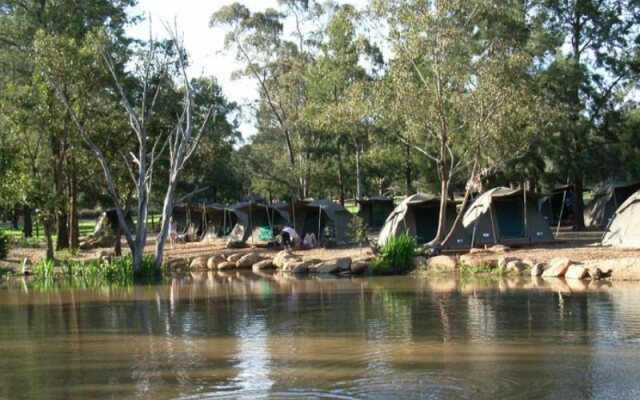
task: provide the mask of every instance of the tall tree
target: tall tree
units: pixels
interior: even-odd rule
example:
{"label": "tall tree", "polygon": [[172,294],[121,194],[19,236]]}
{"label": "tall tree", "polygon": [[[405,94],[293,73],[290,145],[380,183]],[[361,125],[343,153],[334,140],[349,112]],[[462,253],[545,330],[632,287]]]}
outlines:
{"label": "tall tree", "polygon": [[640,21],[640,2],[629,0],[548,0],[542,2],[539,12],[545,16],[545,27],[555,39],[556,53],[551,61],[544,80],[545,86],[559,108],[563,109],[567,116],[566,123],[558,125],[550,147],[558,168],[558,175],[566,179],[575,186],[576,199],[573,212],[577,229],[584,229],[583,208],[583,191],[586,171],[590,171],[600,160],[598,148],[602,145],[604,115],[612,109],[619,107],[621,98],[619,91],[631,89],[626,85],[636,82],[638,75],[638,61],[636,53],[640,32],[637,28]]}
{"label": "tall tree", "polygon": [[[158,159],[168,150],[168,180],[165,190],[162,208],[162,223],[159,236],[157,240],[154,261],[154,268],[159,274],[171,215],[174,206],[173,201],[179,174],[195,151],[200,137],[210,117],[212,107],[207,108],[199,129],[194,126],[196,113],[191,83],[187,76],[186,69],[187,56],[180,40],[173,33],[171,46],[160,52],[154,41],[150,41],[148,50],[144,52],[140,65],[141,85],[138,99],[140,103],[139,107],[134,106],[116,66],[121,64],[115,63],[108,48],[108,33],[103,32],[96,40],[98,51],[114,80],[124,112],[129,122],[129,126],[136,140],[137,150],[123,157],[122,161],[126,162],[131,178],[135,185],[137,205],[135,211],[137,218],[135,233],[125,229],[124,234],[132,254],[134,274],[139,276],[142,272],[144,249],[147,242],[149,203],[152,197],[153,178]],[[96,142],[90,127],[86,125],[72,104],[55,73],[44,59],[38,64],[75,124],[84,142],[103,170],[108,192],[111,197],[116,209],[120,226],[126,226],[124,208],[115,183],[111,166],[103,151]],[[170,130],[165,131],[154,137],[150,135],[149,125],[155,111],[155,105],[164,80],[160,79],[166,75],[173,64],[176,69],[177,76],[181,78],[184,92],[181,110],[176,124]]]}
{"label": "tall tree", "polygon": [[376,16],[383,18],[388,30],[388,38],[395,56],[389,71],[391,87],[386,92],[402,103],[398,108],[405,116],[405,132],[398,132],[398,138],[431,161],[437,171],[441,197],[438,230],[435,241],[446,241],[445,220],[451,182],[456,175],[466,171],[470,182],[477,181],[482,172],[523,151],[526,147],[526,136],[530,131],[524,128],[530,124],[532,106],[536,105],[535,92],[530,90],[528,72],[533,60],[524,48],[527,40],[525,10],[508,1],[467,1],[413,0],[409,1],[389,0],[373,0],[373,9]]}

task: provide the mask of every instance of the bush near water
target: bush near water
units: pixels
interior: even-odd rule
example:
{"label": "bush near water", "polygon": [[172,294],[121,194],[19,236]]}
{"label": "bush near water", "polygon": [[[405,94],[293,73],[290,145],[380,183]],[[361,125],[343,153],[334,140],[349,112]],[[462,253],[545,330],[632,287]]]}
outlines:
{"label": "bush near water", "polygon": [[411,272],[414,267],[415,246],[412,238],[406,232],[398,236],[390,238],[389,240],[381,250],[379,254],[372,262],[370,267],[373,275],[386,275],[405,274]]}

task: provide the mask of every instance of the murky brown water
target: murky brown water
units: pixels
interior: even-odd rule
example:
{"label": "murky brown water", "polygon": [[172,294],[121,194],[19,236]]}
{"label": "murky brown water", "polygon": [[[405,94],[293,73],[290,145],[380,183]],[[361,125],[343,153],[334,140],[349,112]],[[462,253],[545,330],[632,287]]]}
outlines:
{"label": "murky brown water", "polygon": [[172,280],[168,285],[121,288],[83,289],[34,289],[17,282],[0,289],[0,399],[143,398],[151,399],[254,398],[533,398],[640,398],[640,284],[609,283],[588,285],[561,281],[499,281],[465,282],[417,277],[319,279],[246,275],[204,274]]}

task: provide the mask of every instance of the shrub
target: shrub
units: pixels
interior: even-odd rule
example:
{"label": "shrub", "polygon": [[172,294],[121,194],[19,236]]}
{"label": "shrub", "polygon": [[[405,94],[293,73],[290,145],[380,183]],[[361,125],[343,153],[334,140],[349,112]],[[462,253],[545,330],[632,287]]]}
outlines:
{"label": "shrub", "polygon": [[413,240],[408,234],[404,233],[396,237],[392,237],[381,250],[371,264],[371,270],[374,275],[381,275],[404,274],[412,271],[414,267],[415,246]]}
{"label": "shrub", "polygon": [[4,259],[7,257],[9,249],[10,243],[9,237],[2,231],[0,231],[0,259]]}

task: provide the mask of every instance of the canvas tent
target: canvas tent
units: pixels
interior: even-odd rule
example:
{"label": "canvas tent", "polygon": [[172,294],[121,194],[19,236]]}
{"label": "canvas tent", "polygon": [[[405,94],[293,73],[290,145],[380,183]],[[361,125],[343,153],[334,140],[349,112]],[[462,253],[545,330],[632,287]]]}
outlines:
{"label": "canvas tent", "polygon": [[338,243],[346,243],[350,241],[350,229],[349,224],[353,216],[346,208],[339,204],[329,200],[306,200],[302,201],[295,201],[291,203],[280,203],[275,207],[284,215],[286,215],[288,224],[292,225],[300,237],[304,237],[308,233],[313,233],[319,242],[325,242],[330,240],[334,240]]}
{"label": "canvas tent", "polygon": [[359,209],[357,214],[371,229],[378,229],[383,226],[388,216],[394,209],[394,204],[393,199],[385,196],[374,196],[366,198],[360,199],[356,201],[359,205]]}
{"label": "canvas tent", "polygon": [[190,233],[195,236],[200,237],[205,229],[206,225],[204,206],[200,206],[185,204],[174,205],[172,213],[172,217],[177,226],[177,231],[179,234]]}
{"label": "canvas tent", "polygon": [[228,236],[231,232],[237,221],[237,216],[229,209],[222,204],[216,203],[204,207],[206,218],[206,229],[205,227],[206,236],[215,238]]}
{"label": "canvas tent", "polygon": [[604,234],[602,241],[602,245],[622,247],[631,247],[640,248],[640,191],[637,191],[627,199],[616,211]]}
{"label": "canvas tent", "polygon": [[539,212],[537,208],[537,201],[542,195],[538,193],[503,187],[497,187],[486,192],[476,199],[465,213],[463,219],[463,224],[472,238],[473,245],[516,244],[553,242],[554,238],[547,222]]}
{"label": "canvas tent", "polygon": [[282,214],[279,210],[265,204],[249,201],[236,204],[228,208],[236,219],[236,223],[229,236],[231,240],[236,241],[253,244],[266,244],[274,241],[274,228],[279,225],[286,223],[286,216]]}
{"label": "canvas tent", "polygon": [[[430,242],[436,237],[440,210],[440,198],[426,194],[418,193],[405,198],[392,212],[388,217],[379,235],[378,244],[383,247],[389,239],[405,232],[416,238],[418,244]],[[455,228],[449,240],[445,245],[444,249],[461,249],[470,247],[470,242],[467,234],[459,223]],[[446,228],[447,234],[453,225],[456,215],[456,208],[455,203],[450,201],[447,205]]]}
{"label": "canvas tent", "polygon": [[624,203],[631,195],[640,189],[640,183],[615,182],[602,186],[594,195],[591,201],[585,209],[584,214],[584,218],[585,226],[589,228],[605,228],[620,205]]}
{"label": "canvas tent", "polygon": [[574,196],[573,191],[573,185],[563,185],[561,186],[557,186],[547,195],[539,198],[537,202],[539,212],[540,212],[545,220],[551,225],[555,225],[560,221],[568,222],[572,212],[566,205],[571,202],[571,197]]}

